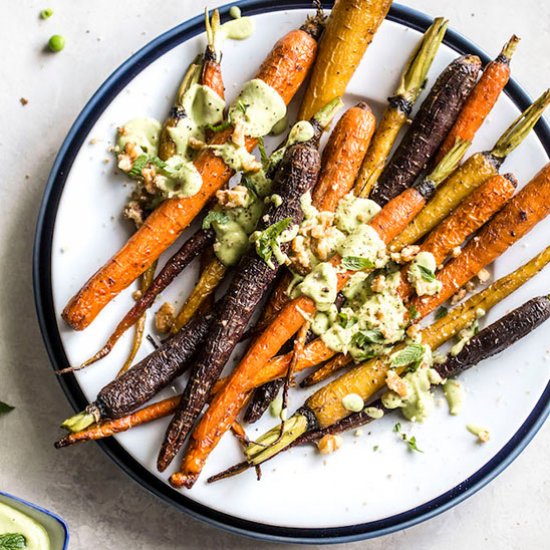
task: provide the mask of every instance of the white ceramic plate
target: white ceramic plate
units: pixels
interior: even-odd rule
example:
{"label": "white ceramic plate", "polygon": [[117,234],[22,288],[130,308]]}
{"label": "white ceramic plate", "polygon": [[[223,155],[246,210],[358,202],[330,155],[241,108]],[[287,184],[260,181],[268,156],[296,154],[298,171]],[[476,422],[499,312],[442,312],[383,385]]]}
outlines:
{"label": "white ceramic plate", "polygon": [[[210,459],[201,478],[192,491],[182,493],[171,488],[166,481],[173,469],[162,475],[156,472],[155,459],[168,420],[133,429],[102,444],[115,460],[146,487],[193,514],[239,532],[274,539],[313,541],[351,540],[388,532],[417,522],[455,504],[491,479],[518,453],[545,418],[550,369],[545,329],[540,329],[498,358],[487,361],[461,376],[468,391],[462,415],[451,417],[444,405],[423,425],[413,425],[400,418],[404,431],[416,437],[423,454],[409,452],[392,430],[398,416],[385,418],[364,430],[363,436],[346,435],[343,449],[325,459],[310,448],[296,448],[266,465],[260,484],[252,472],[212,485],[204,483],[208,476],[242,459],[232,435],[226,435]],[[130,188],[123,177],[115,174],[112,155],[107,150],[113,141],[116,127],[129,119],[138,116],[165,117],[185,66],[205,47],[201,18],[197,18],[156,39],[119,69],[97,93],[76,122],[59,155],[51,175],[38,225],[35,262],[35,288],[40,319],[49,353],[56,368],[79,363],[96,351],[131,304],[131,287],[112,302],[85,332],[73,332],[62,323],[58,313],[82,283],[128,239],[129,227],[119,215]],[[364,98],[379,115],[409,54],[430,22],[428,17],[395,5],[350,83],[345,99],[347,107]],[[275,3],[256,1],[242,3],[244,15],[255,14],[256,33],[244,42],[227,42],[224,48],[223,71],[229,101],[235,96],[241,83],[250,78],[274,42],[287,31],[300,25],[308,13],[299,2]],[[130,332],[104,361],[62,382],[73,407],[81,410],[116,373],[130,348]],[[475,140],[472,151],[488,149],[528,101],[519,87],[511,83]],[[548,128],[543,123],[505,163],[503,171],[513,171],[524,185],[548,159],[543,144],[550,145]],[[493,275],[498,278],[519,266],[548,244],[549,219],[496,262]],[[458,34],[449,32],[429,74],[430,86],[439,72],[460,52],[481,53]],[[549,291],[548,274],[542,274],[495,309],[485,319],[488,323],[532,297]],[[170,300],[181,304],[195,282],[194,265],[180,276],[158,301]],[[489,427],[492,441],[480,446],[464,426],[471,421]],[[252,438],[274,423],[268,416],[250,429]],[[299,406],[307,394],[303,391],[293,391],[291,405]],[[182,388],[180,383],[162,393],[162,398]],[[147,341],[142,347],[140,357],[152,351]],[[493,54],[502,46],[495,43]]]}

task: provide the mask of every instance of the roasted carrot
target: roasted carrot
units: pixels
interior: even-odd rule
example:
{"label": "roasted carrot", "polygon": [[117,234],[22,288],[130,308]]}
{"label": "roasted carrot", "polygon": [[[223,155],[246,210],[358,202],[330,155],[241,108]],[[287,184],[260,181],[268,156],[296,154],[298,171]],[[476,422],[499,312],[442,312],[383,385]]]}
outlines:
{"label": "roasted carrot", "polygon": [[[420,246],[420,251],[429,252],[433,254],[437,264],[441,263],[454,248],[459,246],[497,212],[501,209],[514,193],[516,183],[513,178],[498,175],[490,178],[481,186],[470,195],[440,224],[429,234],[427,238]],[[353,360],[348,356],[338,355],[323,365],[302,381],[302,386],[307,387],[325,380],[339,370],[351,364]],[[406,276],[402,276],[400,294],[403,298],[412,296],[412,289]],[[404,275],[408,267],[403,267]]]}
{"label": "roasted carrot", "polygon": [[440,159],[450,150],[457,139],[472,142],[476,133],[494,106],[500,94],[508,82],[510,75],[510,60],[520,40],[517,36],[513,35],[496,59],[490,62],[484,70],[480,79],[467,99],[456,121],[439,150],[436,157],[436,162]]}
{"label": "roasted carrot", "polygon": [[357,173],[369,145],[375,129],[375,119],[370,108],[367,103],[361,102],[345,112],[337,123],[323,151],[322,160],[322,168],[318,182],[312,193],[312,204],[321,211],[334,211],[342,197],[351,190]]}
{"label": "roasted carrot", "polygon": [[[172,485],[191,487],[197,478],[208,455],[231,424],[247,398],[247,393],[254,387],[249,384],[292,336],[297,333],[304,323],[306,318],[314,314],[316,307],[312,299],[302,295],[284,306],[266,330],[254,341],[220,393],[216,395],[210,406],[193,432],[191,443],[182,465],[182,470],[187,474],[171,476]],[[439,183],[453,170],[464,144],[457,144],[451,153],[449,153],[432,174],[415,186],[408,189],[393,199],[371,220],[370,225],[386,243],[390,241],[416,214]],[[354,271],[338,270],[338,290],[341,290]],[[337,255],[330,260],[333,265],[339,265],[341,259]],[[328,350],[328,359],[334,355],[333,350]]]}
{"label": "roasted carrot", "polygon": [[381,118],[362,165],[355,184],[355,194],[367,198],[385,166],[387,159],[400,131],[409,119],[411,111],[426,83],[427,75],[447,28],[448,21],[440,17],[434,20],[411,55],[402,73],[399,84],[393,96],[389,98],[388,103]]}
{"label": "roasted carrot", "polygon": [[55,443],[55,447],[59,449],[73,444],[86,441],[102,439],[163,417],[173,413],[176,409],[182,397],[178,395],[158,402],[148,406],[133,413],[115,419],[102,421],[94,424],[82,430],[67,435]]}
{"label": "roasted carrot", "polygon": [[148,401],[185,371],[189,365],[188,361],[206,336],[211,322],[216,312],[215,307],[212,312],[206,315],[197,316],[181,330],[178,334],[167,340],[163,344],[137,364],[101,389],[96,399],[87,406],[85,410],[69,418],[62,423],[62,427],[74,432],[84,429],[94,422],[125,416]]}
{"label": "roasted carrot", "polygon": [[[280,436],[275,444],[262,447],[263,442],[273,441],[273,433],[279,433],[280,425],[274,428],[256,440],[257,444],[247,450],[247,466],[260,464],[283,451],[294,443],[301,436],[312,430],[324,430],[350,416],[350,412],[342,405],[342,398],[351,393],[357,393],[367,402],[378,391],[384,387],[386,375],[390,368],[387,358],[378,358],[369,361],[350,371],[319,390],[307,399],[305,405],[299,408],[295,414],[285,422],[284,433]],[[450,339],[476,319],[480,309],[488,311],[535,275],[550,262],[550,246],[541,253],[512,273],[497,281],[456,308],[430,326],[421,331],[420,341],[434,350]],[[404,373],[407,366],[392,368],[398,374]],[[182,474],[173,474],[177,482]],[[243,470],[243,465],[229,469]],[[404,345],[398,345],[395,349],[402,349]],[[217,479],[223,477],[218,474]]]}
{"label": "roasted carrot", "polygon": [[326,28],[320,43],[319,51],[309,84],[300,108],[299,119],[307,120],[320,108],[335,98],[342,97],[351,78],[380,25],[384,19],[391,5],[391,0],[336,0],[326,23]]}
{"label": "roasted carrot", "polygon": [[[424,334],[428,335],[434,349],[455,335],[475,318],[477,311],[481,308],[487,311],[512,293],[536,275],[550,263],[550,246],[542,252],[510,274],[503,277],[453,310],[445,317],[439,320],[431,326],[425,329]],[[171,414],[179,402],[181,396],[173,397],[147,406],[142,409],[115,420],[105,420],[87,430],[83,430],[69,435],[55,445],[59,448],[81,441],[104,438],[124,430],[124,426],[133,427]],[[284,365],[280,360],[283,356],[278,356],[278,365],[270,370],[269,376],[278,377],[283,376],[288,364]],[[225,382],[220,380],[214,389],[214,394],[219,393]],[[317,339],[304,349],[304,354],[309,354],[308,349],[318,345]],[[256,378],[255,383],[260,384],[268,380],[267,375],[263,378]],[[369,364],[380,361],[372,360]],[[381,375],[382,382],[385,375]],[[297,366],[299,371],[299,362]]]}
{"label": "roasted carrot", "polygon": [[214,233],[212,229],[197,231],[191,238],[184,242],[180,249],[172,256],[142,295],[119,323],[103,347],[93,356],[78,367],[71,369],[76,370],[87,367],[109,354],[122,335],[141,318],[145,311],[152,306],[155,299],[193,259],[199,255],[214,239]]}
{"label": "roasted carrot", "polygon": [[[167,429],[157,462],[158,469],[162,471],[167,467],[182,445],[188,433],[207,400],[211,389],[245,330],[256,307],[275,278],[281,266],[280,256],[274,254],[275,263],[271,259],[272,249],[277,237],[292,224],[298,224],[304,219],[299,198],[317,183],[320,167],[320,159],[317,140],[293,144],[287,148],[273,180],[273,192],[284,198],[281,205],[270,204],[258,226],[256,246],[246,252],[239,262],[235,275],[226,294],[219,302],[218,313],[209,328],[209,332],[195,359],[195,363],[178,408]],[[282,250],[288,249],[289,242],[281,245]],[[271,254],[266,255],[266,247]]]}
{"label": "roasted carrot", "polygon": [[499,256],[513,244],[521,238],[550,213],[550,164],[548,164],[524,187],[507,204],[488,224],[483,227],[476,237],[469,242],[458,257],[451,260],[445,269],[438,274],[438,278],[443,284],[443,290],[436,296],[428,296],[416,297],[412,302],[421,315],[426,311],[431,309],[435,300],[445,300],[451,296],[483,268]]}
{"label": "roasted carrot", "polygon": [[451,128],[474,85],[480,69],[481,63],[478,56],[461,56],[452,62],[439,76],[428,96],[423,102],[410,127],[390,160],[383,170],[369,197],[382,206],[413,184],[422,170],[437,151]]}
{"label": "roasted carrot", "polygon": [[177,333],[184,325],[190,321],[195,314],[208,299],[213,296],[216,289],[228,270],[213,253],[209,260],[202,270],[198,281],[176,317],[175,322],[172,328],[172,333]]}
{"label": "roasted carrot", "polygon": [[[175,198],[164,201],[148,218],[145,223],[129,240],[82,288],[69,302],[63,311],[63,318],[74,329],[81,330],[88,326],[107,303],[145,271],[176,239],[198,214],[216,191],[226,183],[233,174],[233,170],[209,147],[200,151],[194,163],[204,182],[198,193],[189,198]],[[274,88],[284,101],[288,104],[307,75],[315,57],[320,26],[318,20],[308,20],[302,29],[292,31],[278,41],[260,68],[256,76]],[[233,128],[215,134],[209,141],[212,146],[226,143],[232,135]],[[248,138],[245,145],[250,152],[256,144],[257,140]]]}
{"label": "roasted carrot", "polygon": [[[141,345],[145,331],[146,313],[143,313],[135,325],[135,331],[130,352],[121,368],[117,374],[118,377],[125,372],[131,367],[136,356],[141,346]],[[156,262],[140,277],[141,283],[140,293],[145,293],[153,281],[156,266]]]}
{"label": "roasted carrot", "polygon": [[432,199],[413,221],[390,245],[391,251],[399,251],[405,246],[416,242],[445,218],[468,195],[490,177],[498,173],[500,167],[506,158],[523,140],[538,121],[550,102],[550,90],[547,90],[529,107],[519,116],[501,136],[491,151],[477,153],[468,158],[439,188]]}

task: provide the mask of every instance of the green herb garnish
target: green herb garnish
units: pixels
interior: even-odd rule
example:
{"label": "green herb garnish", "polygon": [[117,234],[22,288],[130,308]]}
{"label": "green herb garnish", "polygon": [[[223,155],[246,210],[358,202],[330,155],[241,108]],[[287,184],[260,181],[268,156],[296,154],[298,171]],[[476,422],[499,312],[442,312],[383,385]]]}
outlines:
{"label": "green herb garnish", "polygon": [[384,342],[384,337],[380,331],[376,330],[364,330],[358,332],[354,335],[352,339],[352,343],[360,348],[363,348],[371,344],[376,344]]}
{"label": "green herb garnish", "polygon": [[415,435],[409,438],[404,434],[403,435],[403,439],[408,445],[409,450],[422,453],[424,452],[422,450],[418,448]]}
{"label": "green herb garnish", "polygon": [[225,213],[218,211],[214,210],[210,210],[203,220],[202,225],[202,229],[210,229],[213,222],[217,222],[219,224],[225,224],[229,222],[229,217]]}
{"label": "green herb garnish", "polygon": [[409,308],[409,314],[412,320],[413,320],[417,319],[420,315],[420,314],[417,309],[414,305],[411,305]]}
{"label": "green herb garnish", "polygon": [[231,121],[227,120],[220,123],[216,125],[210,124],[206,125],[206,129],[207,129],[215,133],[226,130],[226,129],[230,128],[232,124]]}
{"label": "green herb garnish", "polygon": [[339,312],[338,315],[338,319],[339,323],[344,329],[348,329],[355,325],[358,321],[356,317],[343,312]]}
{"label": "green herb garnish", "polygon": [[273,248],[279,245],[278,244],[277,240],[281,235],[292,223],[292,218],[288,217],[273,224],[263,231],[259,232],[255,241],[255,245],[258,256],[264,260],[268,266],[273,266],[271,259],[273,255]]}
{"label": "green herb garnish", "polygon": [[436,280],[436,276],[434,272],[428,268],[422,265],[418,264],[417,266],[423,279],[428,282],[433,282]]}
{"label": "green herb garnish", "polygon": [[342,258],[342,266],[349,270],[358,271],[365,269],[372,269],[375,267],[374,263],[370,259],[357,256],[346,256]]}
{"label": "green herb garnish", "polygon": [[394,425],[393,430],[394,432],[399,433],[401,430],[401,425],[399,422]]}
{"label": "green herb garnish", "polygon": [[51,17],[52,16],[54,12],[52,8],[46,8],[40,11],[40,18],[44,20],[45,20]]}
{"label": "green herb garnish", "polygon": [[425,349],[423,345],[417,343],[413,343],[406,346],[403,350],[399,351],[392,355],[390,361],[393,368],[406,366],[410,365],[413,371],[419,367],[425,354]]}
{"label": "green herb garnish", "polygon": [[23,549],[27,548],[26,538],[22,534],[14,533],[9,533],[5,534],[0,534],[0,550],[14,550]]}
{"label": "green herb garnish", "polygon": [[5,414],[13,410],[14,408],[14,407],[5,403],[1,401],[0,402],[0,414]]}
{"label": "green herb garnish", "polygon": [[444,317],[448,314],[448,310],[446,307],[442,306],[438,308],[435,314],[435,319],[438,320]]}
{"label": "green herb garnish", "polygon": [[133,163],[131,170],[128,173],[129,177],[138,178],[142,177],[142,171],[145,167],[149,161],[148,155],[139,155]]}
{"label": "green herb garnish", "polygon": [[261,160],[264,170],[268,166],[270,161],[265,148],[264,138],[260,137],[259,139],[258,137],[258,148],[260,152]]}
{"label": "green herb garnish", "polygon": [[240,184],[247,188],[248,191],[252,193],[255,197],[259,197],[259,192],[255,184],[247,178],[243,177],[241,180]]}

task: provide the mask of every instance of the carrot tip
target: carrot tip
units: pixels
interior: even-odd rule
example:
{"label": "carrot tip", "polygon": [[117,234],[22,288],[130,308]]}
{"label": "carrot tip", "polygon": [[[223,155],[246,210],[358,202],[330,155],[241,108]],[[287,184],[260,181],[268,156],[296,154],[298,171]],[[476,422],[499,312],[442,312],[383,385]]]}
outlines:
{"label": "carrot tip", "polygon": [[181,472],[177,472],[169,478],[169,482],[173,487],[178,488],[184,488],[191,489],[198,478],[198,474],[193,474],[189,475]]}

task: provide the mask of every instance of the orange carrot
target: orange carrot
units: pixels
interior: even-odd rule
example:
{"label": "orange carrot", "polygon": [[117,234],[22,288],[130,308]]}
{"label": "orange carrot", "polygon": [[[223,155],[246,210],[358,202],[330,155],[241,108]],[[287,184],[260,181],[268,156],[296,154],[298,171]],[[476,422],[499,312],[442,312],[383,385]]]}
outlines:
{"label": "orange carrot", "polygon": [[529,231],[550,213],[550,164],[547,164],[488,224],[483,227],[476,237],[469,242],[458,257],[450,261],[445,270],[441,271],[437,278],[443,283],[443,289],[437,295],[417,297],[411,302],[421,315],[433,309],[434,301],[442,302],[451,296],[478,273],[484,267],[489,264]]}
{"label": "orange carrot", "polygon": [[140,425],[171,414],[175,411],[182,397],[178,395],[158,402],[123,417],[94,424],[84,430],[67,435],[55,443],[55,448],[62,448],[79,442],[102,439],[127,430]]}
{"label": "orange carrot", "polygon": [[510,75],[510,61],[520,39],[513,35],[496,59],[490,62],[485,69],[480,79],[469,96],[457,119],[436,156],[436,163],[451,149],[457,139],[472,142],[476,133],[494,106],[500,94],[508,82]]}
{"label": "orange carrot", "polygon": [[[87,327],[108,302],[131,283],[142,273],[171,245],[202,209],[215,192],[225,184],[233,174],[233,170],[209,148],[204,148],[193,163],[204,180],[198,193],[188,198],[174,198],[164,201],[147,219],[144,224],[128,241],[103,267],[99,269],[66,306],[62,315],[66,322],[77,331]],[[288,105],[306,76],[316,55],[317,43],[309,30],[294,30],[278,41],[260,68],[256,76],[274,88]],[[216,133],[208,143],[222,145],[232,137],[233,128]],[[245,145],[250,152],[257,143],[257,139],[247,138]]]}

